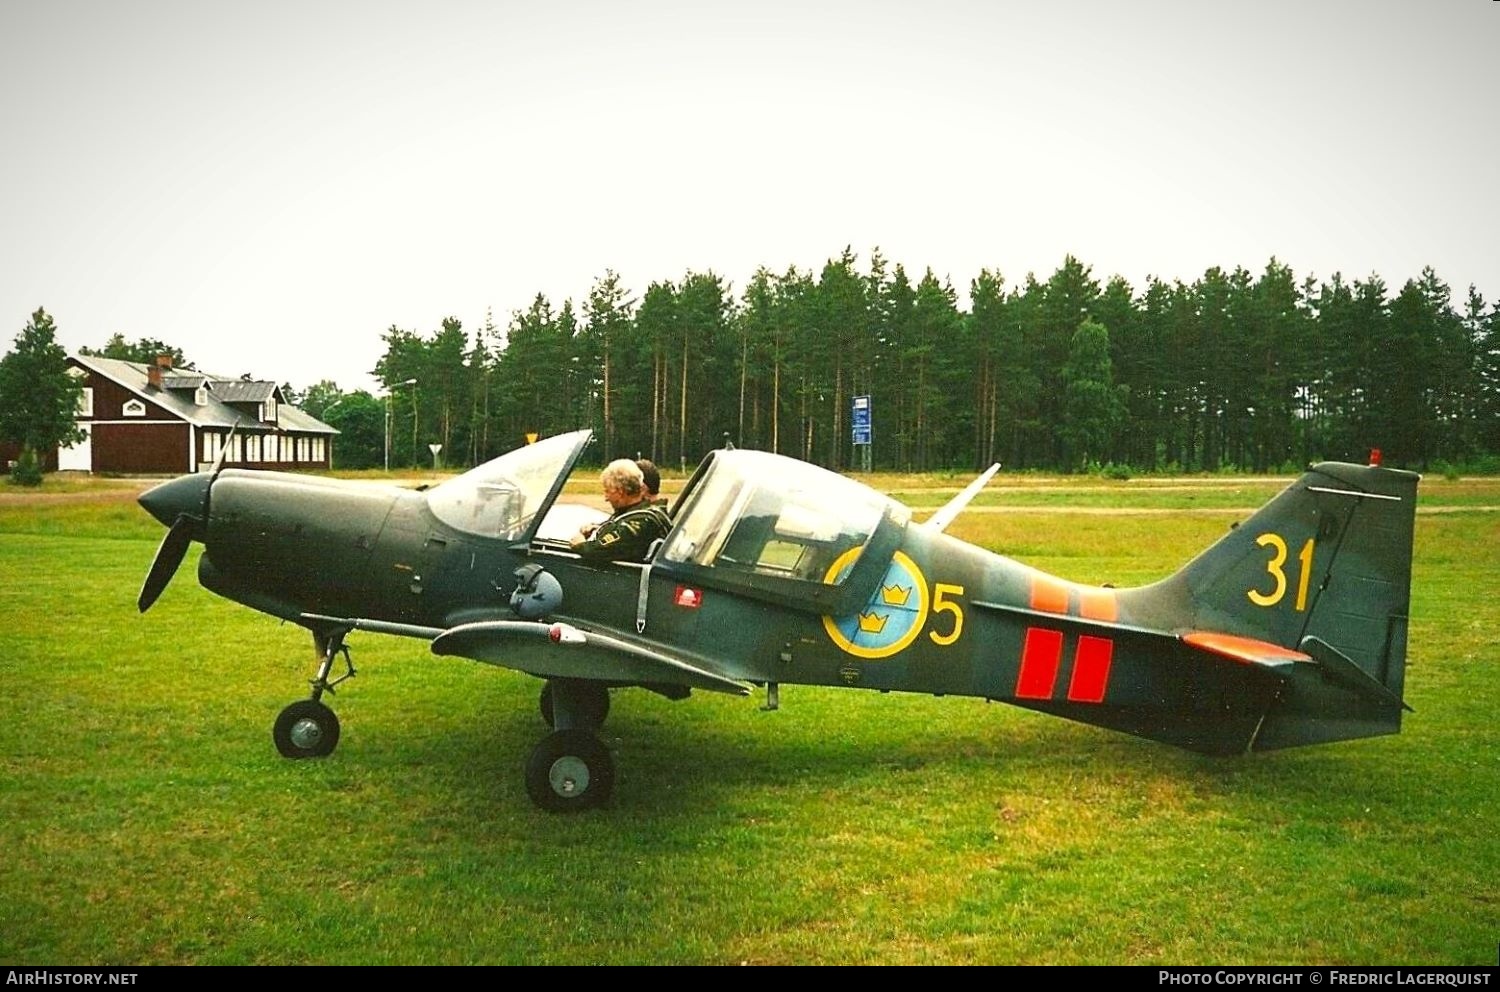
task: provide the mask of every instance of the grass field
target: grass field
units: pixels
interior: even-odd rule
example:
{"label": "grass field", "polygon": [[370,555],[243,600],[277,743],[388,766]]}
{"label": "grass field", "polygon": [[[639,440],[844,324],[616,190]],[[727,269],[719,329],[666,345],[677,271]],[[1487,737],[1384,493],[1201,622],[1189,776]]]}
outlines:
{"label": "grass field", "polygon": [[[345,729],[338,751],[324,761],[288,762],[275,755],[268,728],[278,709],[303,694],[312,666],[306,633],[209,595],[192,581],[193,556],[150,615],[138,616],[133,600],[162,533],[120,484],[38,497],[0,491],[0,671],[6,692],[0,706],[0,962],[11,964],[657,964],[1112,964],[1495,964],[1500,930],[1500,526],[1500,482],[1425,480],[1419,509],[1405,727],[1400,736],[1220,760],[981,701],[785,686],[780,712],[709,693],[678,704],[638,690],[618,691],[604,737],[616,748],[621,779],[611,808],[572,818],[542,814],[525,797],[520,764],[541,732],[536,679],[459,660],[434,658],[418,642],[358,634],[351,638],[360,672],[334,699]],[[1168,574],[1286,480],[1088,483],[1004,479],[952,532],[1076,581],[1132,584]],[[880,478],[914,506],[934,508],[966,480]]]}

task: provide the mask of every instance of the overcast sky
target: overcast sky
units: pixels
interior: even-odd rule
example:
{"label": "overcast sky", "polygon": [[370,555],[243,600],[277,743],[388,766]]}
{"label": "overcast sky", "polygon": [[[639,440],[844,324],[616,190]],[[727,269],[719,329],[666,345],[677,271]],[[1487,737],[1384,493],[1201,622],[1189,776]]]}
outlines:
{"label": "overcast sky", "polygon": [[276,2],[0,0],[0,350],[41,306],[55,317],[64,346],[101,346],[111,333],[168,340],[209,371],[366,389],[389,325],[429,334],[450,314],[473,330],[490,310],[500,326],[538,294],[581,304],[596,279],[612,267],[638,297],[649,282],[712,269],[741,291],[756,267],[813,269],[851,245],[864,271],[873,247],[917,277],[929,266],[963,292],[982,267],[1000,271],[1013,287],[1030,271],[1045,279],[1071,252],[1099,277],[1195,279],[1212,265],[1261,271],[1273,254],[1303,276],[1384,277],[1392,293],[1430,264],[1463,301],[1471,283],[1492,302],[1500,295],[1500,130],[1500,4],[1486,0],[1256,3],[906,0],[698,2]]}

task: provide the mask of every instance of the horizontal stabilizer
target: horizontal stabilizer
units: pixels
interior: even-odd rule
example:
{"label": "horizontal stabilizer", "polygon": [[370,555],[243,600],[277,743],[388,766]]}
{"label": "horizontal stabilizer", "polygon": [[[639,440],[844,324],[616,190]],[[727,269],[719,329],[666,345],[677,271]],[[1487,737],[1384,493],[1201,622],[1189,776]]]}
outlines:
{"label": "horizontal stabilizer", "polygon": [[1202,631],[1195,631],[1182,635],[1181,639],[1190,646],[1237,661],[1271,667],[1300,662],[1306,663],[1314,659],[1306,653],[1252,638]]}

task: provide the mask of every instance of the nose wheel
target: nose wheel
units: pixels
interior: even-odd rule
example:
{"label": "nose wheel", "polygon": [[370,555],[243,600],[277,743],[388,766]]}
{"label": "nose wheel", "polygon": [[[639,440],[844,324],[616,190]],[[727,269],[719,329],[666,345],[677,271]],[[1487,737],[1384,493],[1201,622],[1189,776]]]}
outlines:
{"label": "nose wheel", "polygon": [[325,756],[333,752],[339,738],[340,728],[336,714],[321,702],[309,699],[295,702],[286,707],[279,715],[273,726],[273,740],[279,752],[285,757],[295,759]]}
{"label": "nose wheel", "polygon": [[[340,727],[337,715],[320,700],[325,691],[332,694],[336,685],[355,675],[349,650],[342,640],[348,631],[341,629],[329,634],[313,633],[320,660],[316,676],[311,682],[312,689],[311,698],[294,702],[281,711],[272,727],[273,741],[280,755],[292,759],[323,757],[332,753],[339,739]],[[347,671],[330,682],[328,678],[335,658],[342,653]]]}

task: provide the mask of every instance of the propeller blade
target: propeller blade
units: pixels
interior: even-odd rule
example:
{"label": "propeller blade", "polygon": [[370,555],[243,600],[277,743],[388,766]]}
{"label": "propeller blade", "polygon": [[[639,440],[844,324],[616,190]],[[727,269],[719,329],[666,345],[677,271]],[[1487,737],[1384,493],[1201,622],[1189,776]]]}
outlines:
{"label": "propeller blade", "polygon": [[203,491],[201,518],[205,523],[210,520],[210,495],[213,483],[223,470],[239,425],[235,422],[226,438],[209,472],[208,482]]}
{"label": "propeller blade", "polygon": [[217,477],[218,473],[223,469],[234,438],[239,426],[238,422],[231,425],[231,430],[225,438],[222,446],[213,464],[209,470],[213,477]]}
{"label": "propeller blade", "polygon": [[138,598],[138,609],[143,613],[149,609],[168,585],[185,556],[198,522],[191,516],[183,514],[178,516],[163,539],[144,582]]}

